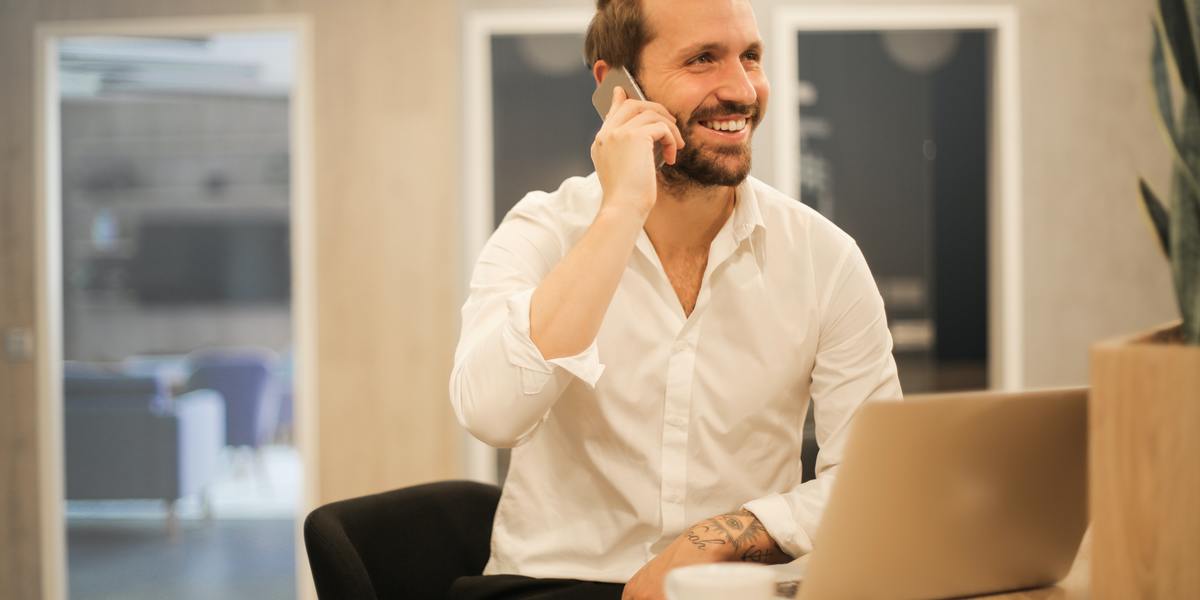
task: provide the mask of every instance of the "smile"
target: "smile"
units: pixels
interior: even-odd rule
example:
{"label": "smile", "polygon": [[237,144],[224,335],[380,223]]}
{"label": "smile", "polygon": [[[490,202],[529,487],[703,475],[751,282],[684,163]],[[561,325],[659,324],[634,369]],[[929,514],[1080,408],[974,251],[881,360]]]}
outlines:
{"label": "smile", "polygon": [[699,124],[709,129],[726,132],[738,132],[744,129],[747,124],[747,118],[738,118],[736,119],[699,121]]}

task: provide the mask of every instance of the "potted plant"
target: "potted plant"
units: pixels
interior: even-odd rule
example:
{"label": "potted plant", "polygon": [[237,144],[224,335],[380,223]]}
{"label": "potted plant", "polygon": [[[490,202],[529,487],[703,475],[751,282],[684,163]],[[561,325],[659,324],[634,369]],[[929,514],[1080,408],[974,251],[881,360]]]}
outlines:
{"label": "potted plant", "polygon": [[1090,455],[1090,508],[1092,519],[1092,594],[1097,599],[1200,598],[1200,58],[1198,0],[1159,0],[1157,18],[1152,21],[1151,77],[1159,120],[1174,159],[1170,198],[1165,204],[1144,180],[1139,181],[1140,198],[1170,266],[1182,320],[1145,333],[1095,345],[1091,350]]}

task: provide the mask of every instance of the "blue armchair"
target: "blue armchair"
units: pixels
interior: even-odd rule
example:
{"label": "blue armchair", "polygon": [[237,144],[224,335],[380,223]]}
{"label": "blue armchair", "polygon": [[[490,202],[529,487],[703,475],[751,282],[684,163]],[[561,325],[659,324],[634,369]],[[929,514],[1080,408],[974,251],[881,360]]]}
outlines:
{"label": "blue armchair", "polygon": [[256,449],[274,433],[279,414],[279,390],[274,379],[275,357],[269,352],[245,349],[199,351],[190,358],[192,371],[186,386],[188,390],[210,389],[219,392],[225,403],[225,425],[226,445],[236,447],[246,446]]}

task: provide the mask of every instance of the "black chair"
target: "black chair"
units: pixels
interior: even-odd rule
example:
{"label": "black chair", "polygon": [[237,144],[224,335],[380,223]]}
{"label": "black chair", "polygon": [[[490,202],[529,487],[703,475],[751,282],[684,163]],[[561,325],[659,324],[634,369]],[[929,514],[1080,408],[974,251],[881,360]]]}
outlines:
{"label": "black chair", "polygon": [[450,481],[422,485],[335,502],[319,507],[307,516],[304,525],[305,545],[318,595],[323,600],[443,599],[457,577],[481,574],[489,555],[492,523],[500,495],[498,487],[469,481]]}

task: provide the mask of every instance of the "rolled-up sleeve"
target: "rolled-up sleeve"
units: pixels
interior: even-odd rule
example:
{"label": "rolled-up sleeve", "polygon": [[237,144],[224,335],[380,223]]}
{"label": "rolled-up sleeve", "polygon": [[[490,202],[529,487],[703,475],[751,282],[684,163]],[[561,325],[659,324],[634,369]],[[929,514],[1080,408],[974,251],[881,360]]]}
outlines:
{"label": "rolled-up sleeve", "polygon": [[821,305],[822,322],[810,389],[814,410],[817,441],[820,447],[815,468],[817,477],[785,493],[774,494],[745,503],[744,508],[754,513],[783,551],[796,558],[813,551],[813,540],[836,476],[853,418],[866,402],[901,399],[902,394],[892,350],[892,338],[887,325],[883,302],[864,258],[856,245],[850,244],[838,262]]}
{"label": "rolled-up sleeve", "polygon": [[574,377],[593,387],[604,371],[595,342],[578,355],[546,360],[531,339],[529,320],[530,305],[535,288],[564,255],[566,243],[548,216],[518,205],[491,237],[481,253],[472,276],[469,297],[462,310],[462,328],[449,384],[451,401],[459,422],[479,440],[496,447],[513,447],[528,439],[549,414],[551,408]]}

